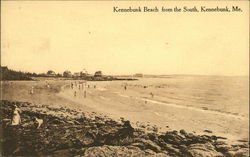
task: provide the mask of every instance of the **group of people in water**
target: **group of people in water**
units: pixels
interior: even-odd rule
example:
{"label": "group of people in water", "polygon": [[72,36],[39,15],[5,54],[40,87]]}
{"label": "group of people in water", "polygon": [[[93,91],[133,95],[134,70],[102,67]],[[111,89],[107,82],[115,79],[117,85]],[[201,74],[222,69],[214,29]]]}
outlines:
{"label": "group of people in water", "polygon": [[[31,86],[31,87],[28,91],[30,95],[33,95],[34,93],[34,86]],[[50,88],[50,84],[46,81],[46,86],[45,84],[46,88]]]}
{"label": "group of people in water", "polygon": [[[73,92],[74,96],[75,97],[76,97],[78,93],[80,93],[80,90],[83,90],[83,95],[85,99],[87,96],[87,88],[91,88],[91,86],[85,82],[80,82],[80,80],[77,84],[76,80],[73,84],[73,81],[70,85],[70,88],[75,91]],[[96,88],[96,85],[93,85],[93,88]],[[78,90],[79,92],[77,92],[77,88]]]}
{"label": "group of people in water", "polygon": [[[78,91],[81,90],[83,90],[83,95],[85,99],[87,96],[87,88],[91,88],[92,87],[88,84],[86,83],[88,82],[80,82],[79,80],[78,84],[76,80],[75,82],[71,82],[70,84],[70,88],[75,91],[73,93],[74,97],[76,97],[78,93],[76,89],[78,89]],[[29,94],[33,95],[34,93],[34,88],[33,85],[29,91]],[[126,85],[122,85],[125,91],[128,89],[128,84],[124,84]],[[150,92],[151,99],[152,98],[154,98],[154,96],[153,92]],[[49,88],[50,88],[50,85],[47,81],[46,83],[46,87]],[[148,87],[146,86],[142,86],[141,84],[141,87],[146,88]],[[96,88],[96,85],[91,86],[94,88]],[[136,86],[138,86],[137,84]]]}
{"label": "group of people in water", "polygon": [[[154,96],[153,92],[150,92],[151,98],[155,97]],[[125,84],[124,86],[124,90],[127,90],[127,86],[129,85]],[[146,88],[148,87],[146,86],[142,86],[141,84],[141,87]]]}

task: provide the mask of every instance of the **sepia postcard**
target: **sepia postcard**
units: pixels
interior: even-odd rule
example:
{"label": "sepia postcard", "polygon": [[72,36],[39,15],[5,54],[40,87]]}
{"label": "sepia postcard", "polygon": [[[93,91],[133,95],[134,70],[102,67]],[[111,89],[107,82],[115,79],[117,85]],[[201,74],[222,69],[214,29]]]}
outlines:
{"label": "sepia postcard", "polygon": [[71,0],[1,0],[1,105],[0,156],[6,157],[11,156],[38,157],[42,156],[57,157],[180,157],[249,157],[249,1],[240,0],[218,1],[165,1],[95,0],[91,1]]}

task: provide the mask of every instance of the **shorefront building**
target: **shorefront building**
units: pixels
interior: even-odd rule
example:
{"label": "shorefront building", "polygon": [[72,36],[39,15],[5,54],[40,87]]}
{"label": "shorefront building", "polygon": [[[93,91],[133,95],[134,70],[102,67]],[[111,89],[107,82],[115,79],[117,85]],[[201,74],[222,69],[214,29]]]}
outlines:
{"label": "shorefront building", "polygon": [[80,73],[79,72],[75,72],[73,75],[73,77],[80,77]]}
{"label": "shorefront building", "polygon": [[136,73],[138,74],[134,74],[134,77],[141,77],[145,76],[141,73]]}
{"label": "shorefront building", "polygon": [[50,70],[47,72],[47,76],[51,77],[55,77],[56,75],[56,73],[54,71]]}
{"label": "shorefront building", "polygon": [[88,74],[88,73],[86,69],[83,69],[80,73],[80,77],[84,78],[89,75]]}
{"label": "shorefront building", "polygon": [[63,77],[72,77],[72,75],[70,71],[67,70],[63,72]]}
{"label": "shorefront building", "polygon": [[103,76],[102,71],[96,71],[94,75],[94,77],[102,77]]}

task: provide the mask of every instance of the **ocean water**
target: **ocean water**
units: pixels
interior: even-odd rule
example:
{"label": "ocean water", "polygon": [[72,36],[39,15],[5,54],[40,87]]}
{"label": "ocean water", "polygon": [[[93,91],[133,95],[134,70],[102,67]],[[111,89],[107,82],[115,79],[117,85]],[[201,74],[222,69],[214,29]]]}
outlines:
{"label": "ocean water", "polygon": [[[225,114],[248,118],[249,116],[249,80],[248,76],[236,76],[232,77],[228,76],[171,76],[163,78],[141,78],[137,81],[127,83],[129,88],[133,89],[141,94],[148,95],[149,92],[155,93],[153,99],[161,102],[178,105],[192,107],[200,109],[218,112]],[[146,86],[146,88],[143,87]]]}

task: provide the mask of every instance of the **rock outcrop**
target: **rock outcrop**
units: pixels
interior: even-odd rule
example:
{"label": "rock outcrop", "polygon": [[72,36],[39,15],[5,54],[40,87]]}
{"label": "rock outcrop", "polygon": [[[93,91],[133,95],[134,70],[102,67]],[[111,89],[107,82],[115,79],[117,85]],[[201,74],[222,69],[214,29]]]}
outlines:
{"label": "rock outcrop", "polygon": [[[88,114],[66,108],[53,108],[46,105],[37,105],[26,102],[17,102],[1,101],[1,111],[2,118],[1,122],[2,130],[2,134],[1,139],[3,151],[3,156],[80,156],[84,156],[88,157],[97,156],[109,156],[114,157],[119,156],[123,157],[132,156],[148,156],[161,157],[165,156],[182,157],[220,157],[225,156],[227,157],[248,156],[249,143],[244,141],[236,145],[229,145],[224,138],[213,135],[197,135],[188,133],[184,130],[179,131],[169,131],[162,134],[157,133],[157,131],[149,133],[145,133],[143,129],[133,128],[129,121],[123,120],[121,122],[115,121],[109,118],[100,116],[95,113]],[[18,106],[21,111],[20,115],[22,119],[21,125],[13,126],[9,125],[13,110],[14,105]],[[37,122],[37,118],[44,122],[39,125]]]}

